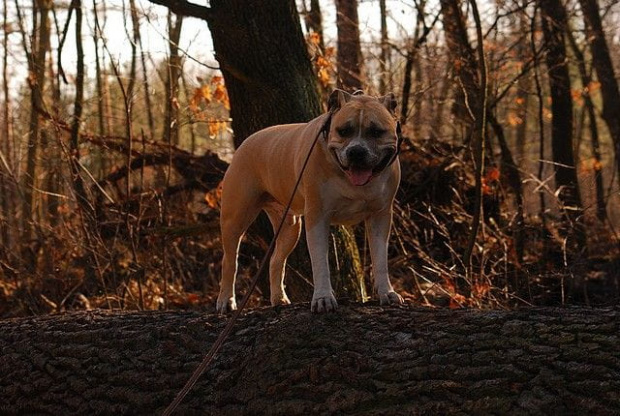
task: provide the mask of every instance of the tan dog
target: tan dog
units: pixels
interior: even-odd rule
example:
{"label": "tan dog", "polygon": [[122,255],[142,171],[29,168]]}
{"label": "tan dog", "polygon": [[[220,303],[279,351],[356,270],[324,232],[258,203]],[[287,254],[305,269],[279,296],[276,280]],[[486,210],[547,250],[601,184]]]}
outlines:
{"label": "tan dog", "polygon": [[389,280],[387,256],[388,242],[392,219],[392,205],[400,179],[400,166],[398,160],[399,131],[394,116],[396,104],[393,94],[378,98],[362,95],[352,95],[337,89],[330,95],[329,112],[303,124],[278,125],[260,131],[247,138],[237,150],[224,177],[221,206],[221,228],[224,253],[220,293],[217,302],[217,310],[221,313],[237,308],[234,288],[240,239],[262,209],[266,211],[274,229],[278,226],[307,156],[315,139],[324,128],[328,129],[313,149],[270,260],[271,305],[290,304],[283,285],[286,259],[296,245],[301,231],[301,216],[305,216],[305,227],[313,272],[314,290],[311,306],[313,312],[334,311],[338,306],[332,290],[328,261],[329,224],[351,225],[364,221],[371,255],[374,286],[382,304],[403,303],[402,298],[393,289]]}

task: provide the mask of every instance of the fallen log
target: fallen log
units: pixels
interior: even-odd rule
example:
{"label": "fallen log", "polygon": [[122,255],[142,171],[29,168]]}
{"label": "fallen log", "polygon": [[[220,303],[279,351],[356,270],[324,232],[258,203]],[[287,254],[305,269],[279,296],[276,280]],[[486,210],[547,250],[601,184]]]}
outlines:
{"label": "fallen log", "polygon": [[[344,304],[336,314],[312,315],[307,304],[259,309],[245,313],[214,362],[179,407],[175,415],[253,415],[362,414],[366,415],[425,414],[620,414],[620,309],[553,308],[498,311],[425,309],[409,306],[384,308],[376,305]],[[0,321],[0,415],[26,414],[87,415],[102,414],[161,414],[186,382],[225,324],[226,318],[195,312],[149,312],[129,313],[94,311],[15,319]]]}

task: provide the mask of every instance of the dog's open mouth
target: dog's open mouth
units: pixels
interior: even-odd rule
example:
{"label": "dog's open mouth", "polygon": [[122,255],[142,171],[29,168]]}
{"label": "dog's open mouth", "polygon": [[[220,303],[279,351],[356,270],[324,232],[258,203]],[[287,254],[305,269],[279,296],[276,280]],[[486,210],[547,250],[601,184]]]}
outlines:
{"label": "dog's open mouth", "polygon": [[340,160],[335,150],[332,150],[335,159],[353,186],[363,186],[370,182],[372,178],[380,173],[389,165],[394,158],[395,151],[391,150],[387,152],[377,165],[371,166],[364,165],[362,166],[352,165],[345,167]]}
{"label": "dog's open mouth", "polygon": [[368,183],[372,178],[374,172],[372,168],[366,168],[350,167],[344,170],[347,177],[352,184],[356,186],[362,186]]}

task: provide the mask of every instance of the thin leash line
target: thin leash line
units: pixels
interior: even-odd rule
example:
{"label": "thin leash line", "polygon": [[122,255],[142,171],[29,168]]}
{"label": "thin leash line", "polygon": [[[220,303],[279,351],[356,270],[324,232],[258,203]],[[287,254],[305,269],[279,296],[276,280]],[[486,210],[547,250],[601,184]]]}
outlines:
{"label": "thin leash line", "polygon": [[234,325],[247,303],[257,284],[259,278],[263,273],[269,258],[274,251],[277,238],[281,231],[286,220],[286,217],[290,209],[313,150],[322,132],[327,136],[331,119],[330,115],[316,136],[305,159],[289,200],[286,206],[279,224],[275,232],[267,251],[264,256],[259,267],[250,284],[250,288],[242,300],[238,308],[233,315],[210,349],[184,386],[163,413],[162,416],[170,416],[194,386],[200,377],[213,361],[215,356],[231,332]]}

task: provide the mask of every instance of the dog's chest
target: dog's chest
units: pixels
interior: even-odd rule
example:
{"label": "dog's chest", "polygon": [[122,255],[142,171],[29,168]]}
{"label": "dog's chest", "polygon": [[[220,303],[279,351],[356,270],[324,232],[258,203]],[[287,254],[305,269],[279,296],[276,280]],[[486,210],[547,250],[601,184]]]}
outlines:
{"label": "dog's chest", "polygon": [[383,195],[369,195],[356,195],[352,197],[344,195],[339,196],[333,199],[329,210],[331,214],[331,223],[336,224],[351,225],[359,223],[365,220],[377,212],[386,209],[388,203]]}

